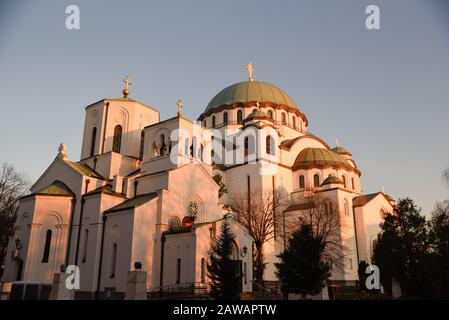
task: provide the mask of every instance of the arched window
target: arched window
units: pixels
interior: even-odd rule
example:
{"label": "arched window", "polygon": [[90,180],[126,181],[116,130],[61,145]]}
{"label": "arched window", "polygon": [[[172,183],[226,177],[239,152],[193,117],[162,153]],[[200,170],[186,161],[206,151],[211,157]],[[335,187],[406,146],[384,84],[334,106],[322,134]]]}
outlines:
{"label": "arched window", "polygon": [[268,112],[268,117],[272,119],[273,119],[273,112],[274,111],[270,110]]}
{"label": "arched window", "polygon": [[111,257],[110,272],[110,278],[114,278],[115,276],[116,267],[117,257],[117,243],[114,243],[112,247]]}
{"label": "arched window", "polygon": [[353,177],[352,176],[351,181],[352,189],[355,190],[355,181]]}
{"label": "arched window", "polygon": [[274,151],[272,138],[269,134],[266,138],[266,153],[272,155],[274,155]]}
{"label": "arched window", "polygon": [[297,127],[297,121],[295,116],[293,116],[292,119],[293,125],[293,127],[296,131]]}
{"label": "arched window", "polygon": [[89,231],[86,227],[84,234],[85,233],[84,239],[84,243],[82,263],[85,263],[87,259],[88,243],[89,235]]}
{"label": "arched window", "polygon": [[165,155],[167,148],[165,141],[165,136],[166,135],[162,134],[160,136],[160,151],[159,153],[161,157]]}
{"label": "arched window", "polygon": [[188,156],[190,153],[190,142],[189,138],[186,138],[185,143],[185,148],[184,152],[185,156]]}
{"label": "arched window", "polygon": [[91,141],[90,155],[91,157],[94,156],[95,152],[96,136],[97,132],[97,128],[95,127],[93,127]]}
{"label": "arched window", "polygon": [[206,262],[205,258],[201,258],[201,283],[206,283]]}
{"label": "arched window", "polygon": [[201,143],[199,151],[199,159],[202,161],[204,161],[204,147]]}
{"label": "arched window", "polygon": [[212,127],[214,128],[216,125],[216,120],[215,116],[212,116]]}
{"label": "arched window", "polygon": [[300,189],[304,189],[305,187],[305,179],[304,175],[300,175],[299,180],[299,187]]}
{"label": "arched window", "polygon": [[203,122],[203,127],[206,127],[207,123],[205,119]]}
{"label": "arched window", "polygon": [[243,114],[242,110],[238,110],[237,113],[237,122],[238,124],[242,124],[243,118]]}
{"label": "arched window", "polygon": [[244,154],[245,156],[252,155],[255,153],[255,148],[254,137],[250,135],[244,138]]}
{"label": "arched window", "polygon": [[42,259],[42,263],[48,263],[50,251],[51,246],[52,234],[52,230],[48,229],[46,233],[43,255]]}
{"label": "arched window", "polygon": [[313,176],[314,182],[314,187],[319,187],[320,185],[320,179],[318,174],[316,174]]}
{"label": "arched window", "polygon": [[152,148],[152,158],[154,158],[158,156],[158,150],[155,142],[154,141]]}
{"label": "arched window", "polygon": [[120,153],[121,148],[122,132],[122,127],[121,125],[117,125],[114,129],[113,144],[112,152]]}
{"label": "arched window", "polygon": [[287,114],[283,113],[281,115],[281,123],[284,125],[286,125],[286,115]]}
{"label": "arched window", "polygon": [[181,223],[178,217],[173,216],[168,219],[168,224],[169,230],[175,230],[180,228],[181,227]]}
{"label": "arched window", "polygon": [[348,201],[346,198],[344,201],[344,214],[347,216],[349,216],[349,208]]}
{"label": "arched window", "polygon": [[229,113],[225,112],[223,114],[223,122],[225,125],[228,124],[228,114]]}
{"label": "arched window", "polygon": [[342,175],[341,179],[343,183],[343,187],[346,188],[347,184],[346,180],[346,176],[344,175]]}
{"label": "arched window", "polygon": [[177,259],[176,272],[176,283],[179,284],[181,280],[181,259],[179,258]]}
{"label": "arched window", "polygon": [[142,159],[143,159],[144,147],[145,134],[143,130],[141,132],[140,149],[139,158]]}
{"label": "arched window", "polygon": [[192,144],[190,148],[190,155],[193,159],[194,156],[196,159],[197,155],[197,139],[198,138],[194,137],[192,139]]}

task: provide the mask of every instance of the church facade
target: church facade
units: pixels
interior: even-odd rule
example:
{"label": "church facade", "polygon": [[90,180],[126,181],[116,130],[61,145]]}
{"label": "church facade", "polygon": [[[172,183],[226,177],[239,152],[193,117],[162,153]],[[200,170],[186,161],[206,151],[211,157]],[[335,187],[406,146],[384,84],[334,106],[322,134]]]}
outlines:
{"label": "church facade", "polygon": [[[189,284],[207,285],[207,264],[210,245],[219,235],[221,225],[227,218],[235,235],[232,258],[239,266],[242,292],[252,292],[254,283],[253,268],[254,241],[250,231],[240,220],[235,199],[244,197],[251,203],[255,191],[286,194],[285,201],[274,209],[282,216],[296,217],[304,210],[303,202],[309,193],[319,196],[331,205],[324,210],[330,210],[341,223],[341,245],[346,252],[340,268],[332,268],[332,280],[336,283],[354,283],[358,278],[357,269],[359,260],[370,261],[383,213],[392,211],[394,200],[382,192],[366,195],[362,193],[361,172],[350,152],[339,146],[333,148],[321,139],[308,132],[308,120],[295,103],[284,91],[269,83],[253,80],[251,65],[248,79],[225,88],[216,95],[195,122],[183,117],[182,102],[178,100],[178,114],[174,117],[161,121],[159,111],[153,107],[129,98],[128,78],[121,98],[103,99],[86,107],[81,159],[75,162],[68,159],[65,145],[61,145],[57,157],[31,188],[31,193],[21,199],[14,234],[10,239],[3,282],[24,281],[50,281],[62,266],[77,265],[80,271],[80,289],[76,291],[76,298],[87,299],[109,295],[122,299],[126,290],[127,275],[138,263],[147,274],[147,288],[149,292]],[[286,221],[275,221],[272,232],[278,234],[262,245],[266,264],[264,281],[276,283],[275,267],[276,256],[285,248],[286,234]]]}

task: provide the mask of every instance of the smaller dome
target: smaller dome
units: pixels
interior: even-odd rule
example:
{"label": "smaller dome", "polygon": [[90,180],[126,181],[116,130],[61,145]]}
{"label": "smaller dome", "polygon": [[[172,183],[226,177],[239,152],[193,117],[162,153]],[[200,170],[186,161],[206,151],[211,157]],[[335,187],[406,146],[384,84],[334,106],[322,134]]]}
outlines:
{"label": "smaller dome", "polygon": [[337,147],[332,148],[332,151],[338,154],[343,155],[347,155],[352,156],[352,155],[349,151],[344,148],[340,146],[335,146]]}
{"label": "smaller dome", "polygon": [[293,166],[294,170],[301,168],[316,167],[329,167],[327,166],[336,167],[343,167],[350,170],[354,170],[354,168],[340,155],[330,150],[322,148],[306,148],[301,151],[297,157]]}
{"label": "smaller dome", "polygon": [[339,178],[334,175],[331,175],[331,174],[323,181],[322,185],[335,184],[343,184],[343,183]]}

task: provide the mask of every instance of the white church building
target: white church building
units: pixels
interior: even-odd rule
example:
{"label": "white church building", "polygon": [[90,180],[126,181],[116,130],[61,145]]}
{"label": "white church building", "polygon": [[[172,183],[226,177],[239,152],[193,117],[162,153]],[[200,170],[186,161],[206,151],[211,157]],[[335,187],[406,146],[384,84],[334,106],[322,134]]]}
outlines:
{"label": "white church building", "polygon": [[[332,147],[318,137],[308,133],[308,119],[289,96],[275,85],[252,79],[253,68],[248,64],[249,78],[219,91],[195,122],[183,117],[181,100],[176,116],[162,121],[156,108],[129,98],[128,77],[122,97],[101,100],[87,106],[80,161],[68,160],[65,145],[61,144],[58,155],[31,188],[31,193],[21,199],[14,234],[10,239],[2,283],[16,282],[51,281],[62,265],[77,265],[80,271],[80,289],[75,291],[78,299],[102,298],[107,295],[119,299],[125,296],[128,272],[134,270],[136,262],[140,262],[142,270],[147,272],[147,292],[188,284],[208,285],[206,266],[211,243],[219,236],[221,223],[228,217],[235,237],[232,259],[240,265],[241,292],[251,292],[253,288],[253,241],[249,231],[238,221],[232,198],[256,190],[266,191],[281,190],[288,195],[288,202],[280,210],[291,214],[302,210],[297,196],[310,191],[318,193],[333,203],[334,212],[345,225],[343,245],[347,250],[343,271],[333,270],[331,279],[336,283],[356,283],[359,260],[370,261],[383,213],[392,211],[394,200],[382,192],[366,195],[362,193],[361,172],[350,152],[340,146]],[[264,244],[266,267],[263,278],[269,283],[276,283],[275,267],[276,255],[283,251],[285,237],[276,237]],[[218,176],[226,189],[225,194],[219,194]]]}

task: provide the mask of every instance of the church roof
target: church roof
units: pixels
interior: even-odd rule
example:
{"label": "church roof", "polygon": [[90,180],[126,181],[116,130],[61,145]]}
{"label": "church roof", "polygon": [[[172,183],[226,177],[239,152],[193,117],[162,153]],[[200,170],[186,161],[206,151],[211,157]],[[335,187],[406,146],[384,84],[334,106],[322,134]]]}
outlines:
{"label": "church roof", "polygon": [[144,106],[153,110],[159,113],[159,110],[156,109],[140,101],[128,98],[123,97],[119,97],[117,98],[107,98],[101,99],[93,103],[92,103],[85,107],[85,109],[89,108],[89,107],[94,105],[100,102],[105,101],[115,101],[130,102],[134,102]]}
{"label": "church roof", "polygon": [[354,198],[353,199],[353,206],[356,207],[363,206],[365,205],[379,195],[382,192],[380,192],[376,193],[370,194],[358,196]]}
{"label": "church roof", "polygon": [[323,182],[322,185],[335,184],[343,184],[343,182],[337,176],[333,175],[329,175]]}
{"label": "church roof", "polygon": [[333,151],[322,148],[306,148],[301,151],[297,157],[293,166],[294,170],[301,168],[306,168],[312,166],[323,167],[321,166],[342,167],[346,168],[350,170],[354,170],[354,168],[341,156]]}
{"label": "church roof", "polygon": [[68,160],[64,160],[64,162],[70,166],[73,169],[82,175],[92,177],[98,179],[104,179],[102,176],[97,173],[91,168],[88,166],[87,165],[69,161]]}
{"label": "church roof", "polygon": [[54,181],[53,183],[46,187],[34,193],[34,195],[48,195],[67,196],[73,196],[73,192],[67,187],[67,185],[60,181]]}
{"label": "church roof", "polygon": [[225,88],[215,95],[209,103],[204,112],[208,112],[223,105],[228,105],[239,102],[241,103],[245,103],[253,101],[260,102],[269,102],[280,105],[285,105],[293,108],[297,108],[296,103],[281,89],[269,83],[261,81],[243,81],[232,85]]}
{"label": "church roof", "polygon": [[352,155],[349,151],[344,148],[340,146],[335,146],[337,147],[332,148],[332,151],[338,153],[338,154],[342,154],[352,156]]}
{"label": "church roof", "polygon": [[86,193],[84,194],[87,196],[101,193],[115,196],[124,197],[125,197],[125,195],[121,193],[118,193],[113,190],[111,185],[107,184],[107,185],[102,186]]}
{"label": "church roof", "polygon": [[120,204],[105,211],[105,213],[109,213],[119,211],[121,211],[138,207],[157,197],[157,193],[155,192],[151,192],[153,193],[144,194],[136,196]]}

